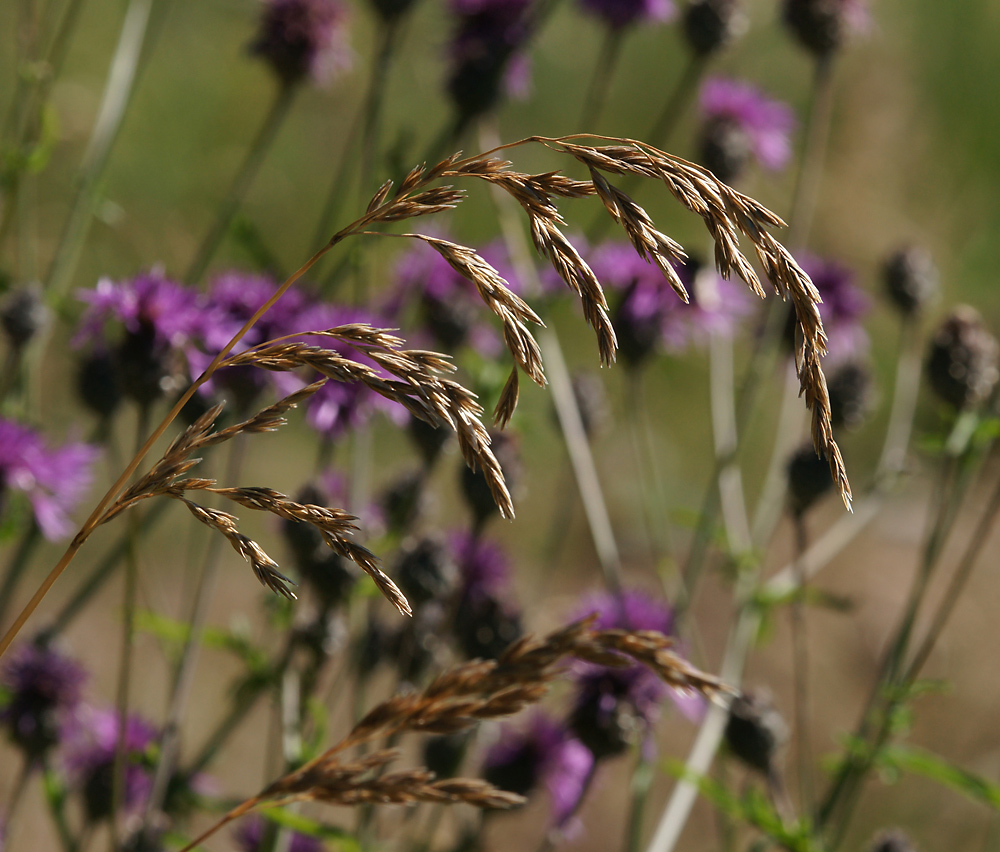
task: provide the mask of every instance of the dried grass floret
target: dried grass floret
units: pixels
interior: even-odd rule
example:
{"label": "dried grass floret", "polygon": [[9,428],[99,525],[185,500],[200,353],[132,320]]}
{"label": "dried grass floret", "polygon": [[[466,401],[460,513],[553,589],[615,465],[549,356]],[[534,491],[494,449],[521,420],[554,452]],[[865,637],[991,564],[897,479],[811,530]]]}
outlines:
{"label": "dried grass floret", "polygon": [[448,733],[464,730],[478,721],[510,715],[543,698],[567,657],[613,666],[645,665],[673,687],[695,691],[712,700],[728,699],[738,694],[715,677],[702,672],[672,651],[673,639],[654,631],[597,630],[592,616],[556,631],[541,639],[526,637],[511,645],[497,660],[476,660],[456,666],[440,674],[423,691],[396,695],[372,709],[343,740],[301,767],[283,776],[234,809],[182,851],[186,852],[230,822],[257,807],[308,800],[340,804],[405,804],[415,802],[464,803],[483,808],[506,808],[522,803],[524,798],[500,790],[481,780],[460,778],[436,781],[433,774],[424,768],[384,773],[380,772],[400,755],[395,749],[384,749],[346,760],[343,755],[349,749],[405,732]]}

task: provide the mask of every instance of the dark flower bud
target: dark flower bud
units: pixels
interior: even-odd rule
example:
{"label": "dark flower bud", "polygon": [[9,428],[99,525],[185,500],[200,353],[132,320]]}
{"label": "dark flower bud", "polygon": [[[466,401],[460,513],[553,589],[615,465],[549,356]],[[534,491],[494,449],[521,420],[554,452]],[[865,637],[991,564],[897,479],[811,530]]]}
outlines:
{"label": "dark flower bud", "polygon": [[763,692],[751,693],[747,692],[733,700],[724,735],[728,748],[740,761],[767,776],[773,772],[776,753],[789,737],[788,728],[780,714],[773,705],[770,695]]}
{"label": "dark flower bud", "polygon": [[959,305],[942,324],[933,339],[927,368],[931,387],[944,400],[960,411],[974,407],[989,396],[1000,377],[998,370],[998,344],[996,338],[986,330],[978,313],[971,307]]}
{"label": "dark flower bud", "polygon": [[423,754],[425,766],[439,778],[450,778],[455,777],[465,757],[471,736],[469,731],[462,731],[457,733],[432,737],[425,739]]}
{"label": "dark flower bud", "polygon": [[[462,492],[468,505],[472,511],[474,519],[474,528],[478,529],[498,511],[486,478],[480,470],[473,470],[463,464],[461,475]],[[509,491],[513,492],[516,487],[520,470],[520,462],[517,450],[517,440],[507,432],[491,433],[491,447],[501,467]]]}
{"label": "dark flower bud", "polygon": [[910,842],[909,838],[899,829],[880,832],[873,840],[868,852],[916,852],[914,845]]}
{"label": "dark flower bud", "polygon": [[739,0],[694,0],[684,10],[682,25],[685,38],[694,53],[700,56],[707,56],[721,49],[740,36],[746,30],[747,20],[740,7]]}
{"label": "dark flower bud", "polygon": [[873,378],[869,367],[857,362],[848,362],[839,366],[827,379],[830,402],[832,424],[834,428],[856,429],[860,426],[871,409],[873,402]]}
{"label": "dark flower bud", "polygon": [[30,286],[17,289],[7,294],[0,308],[0,325],[14,348],[20,348],[29,342],[32,338],[48,322],[49,312],[37,287]]}
{"label": "dark flower bud", "polygon": [[444,446],[452,435],[447,428],[434,426],[421,419],[411,415],[407,427],[407,433],[419,451],[425,466],[429,468],[433,465]]}
{"label": "dark flower bud", "polygon": [[455,634],[462,652],[468,659],[497,659],[508,646],[522,636],[523,630],[520,614],[512,607],[493,597],[489,596],[463,600],[457,610],[455,617]]}
{"label": "dark flower bud", "polygon": [[788,483],[790,506],[794,515],[801,516],[818,500],[834,487],[828,463],[825,459],[818,456],[813,446],[809,444],[796,451],[788,462]]}
{"label": "dark flower bud", "polygon": [[740,176],[750,159],[752,151],[752,140],[744,127],[738,121],[726,116],[720,116],[706,122],[703,128],[700,146],[701,163],[723,182],[732,183]]}
{"label": "dark flower bud", "polygon": [[805,48],[818,56],[825,56],[840,48],[851,32],[864,28],[866,21],[866,11],[861,0],[785,0],[783,14],[784,21],[794,35]]}
{"label": "dark flower bud", "polygon": [[391,485],[381,496],[380,502],[390,532],[401,534],[414,527],[422,513],[426,503],[423,470],[405,475]]}
{"label": "dark flower bud", "polygon": [[457,578],[457,567],[449,550],[442,542],[433,539],[425,538],[408,545],[396,565],[393,578],[413,605],[418,607],[433,600],[442,600],[450,594],[455,586]]}
{"label": "dark flower bud", "polygon": [[647,726],[628,699],[627,688],[620,683],[616,672],[610,671],[605,675],[592,679],[580,696],[568,721],[571,732],[591,751],[596,761],[622,754],[644,731]]}
{"label": "dark flower bud", "polygon": [[387,628],[375,618],[369,618],[366,629],[357,646],[355,659],[359,678],[363,681],[369,677],[386,656],[389,643],[392,639]]}
{"label": "dark flower bud", "polygon": [[84,357],[79,366],[77,376],[77,391],[84,404],[101,418],[108,418],[114,413],[121,402],[122,396],[118,374],[112,355],[105,351],[96,351]]}
{"label": "dark flower bud", "polygon": [[387,648],[401,680],[411,684],[419,682],[434,662],[441,648],[442,622],[442,609],[434,603],[428,603],[418,610],[415,617],[404,622],[395,634],[390,637]]}
{"label": "dark flower bud", "polygon": [[911,246],[897,251],[888,258],[883,269],[883,276],[888,296],[896,307],[905,315],[915,314],[922,308],[937,294],[939,287],[939,276],[929,252],[921,248]]}

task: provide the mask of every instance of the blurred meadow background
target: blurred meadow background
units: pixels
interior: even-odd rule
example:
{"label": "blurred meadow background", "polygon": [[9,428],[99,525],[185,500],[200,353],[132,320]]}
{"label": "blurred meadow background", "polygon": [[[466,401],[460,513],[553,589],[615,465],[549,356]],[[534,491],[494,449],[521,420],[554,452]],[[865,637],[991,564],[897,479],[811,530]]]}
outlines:
{"label": "blurred meadow background", "polygon": [[[265,5],[254,0],[152,0],[136,79],[103,168],[82,177],[122,24],[143,2],[3,0],[0,4],[0,120],[13,113],[19,78],[34,86],[32,23],[65,6],[78,12],[57,77],[44,84],[34,159],[25,166],[5,139],[0,273],[6,292],[60,275],[45,297],[51,313],[44,352],[8,369],[3,415],[37,426],[51,442],[96,441],[99,419],[76,400],[81,350],[69,344],[86,306],[74,293],[159,268],[170,279],[184,280],[280,87],[272,67],[251,52]],[[872,0],[866,27],[840,47],[832,64],[832,115],[806,248],[849,269],[871,304],[864,318],[874,394],[863,426],[838,436],[856,497],[867,495],[885,439],[899,354],[900,320],[885,294],[884,263],[903,246],[919,246],[934,259],[941,291],[918,318],[922,347],[955,304],[972,304],[994,332],[1000,323],[1000,4],[973,0]],[[198,285],[226,270],[289,275],[338,228],[361,215],[378,185],[427,159],[536,135],[598,134],[646,140],[692,60],[678,19],[622,27],[613,64],[601,65],[609,28],[574,1],[549,2],[528,47],[524,87],[441,147],[455,114],[445,86],[457,16],[445,0],[417,1],[394,30],[374,150],[361,153],[362,115],[386,24],[364,0],[344,8],[345,62],[326,82],[297,82],[291,105]],[[526,297],[561,340],[569,370],[596,383],[607,419],[589,440],[628,586],[665,601],[673,597],[713,475],[711,365],[706,345],[658,352],[639,368],[601,367],[592,334],[570,300]],[[923,386],[905,466],[872,516],[811,582],[828,604],[806,607],[813,785],[822,790],[845,733],[856,726],[903,608],[932,513],[934,473],[954,412]],[[573,619],[603,579],[548,391],[522,380],[520,405],[511,423],[519,458],[508,478],[518,517],[486,520],[488,539],[505,550],[523,630],[540,635]],[[938,685],[913,703],[900,738],[1000,786],[999,683],[995,662],[1000,600],[995,541],[987,541],[964,594],[922,673]],[[173,505],[139,545],[138,626],[131,665],[130,709],[155,722],[164,718],[182,634],[209,536]],[[967,781],[950,786],[885,762],[868,780],[838,844],[785,847],[866,849],[877,830],[900,825],[919,849],[1000,849],[997,785],[974,797]],[[783,217],[789,213],[813,92],[815,58],[791,38],[777,2],[746,0],[746,31],[704,62],[703,75],[744,79],[792,109],[792,164],[777,172],[750,166],[736,186]],[[296,495],[315,474],[319,456],[375,502],[421,465],[413,444],[394,420],[375,417],[362,438],[348,431],[324,441],[295,413],[288,428],[248,441],[240,481]],[[325,665],[326,710],[310,707],[310,736],[328,745],[348,732],[353,715],[390,695],[398,680],[385,663],[364,686],[345,687],[373,611],[389,633],[402,617],[373,600],[370,580],[361,578]],[[274,654],[293,624],[302,629],[315,604],[308,594],[291,607],[260,588],[236,554],[224,547],[206,624]],[[207,800],[230,802],[267,784],[283,771],[280,677],[208,766]],[[111,705],[119,688],[124,580],[116,572],[68,623],[59,645],[87,669],[86,695]],[[680,630],[680,648],[703,671],[719,672],[736,609],[733,588],[740,566],[715,526],[705,576]],[[324,839],[328,848],[454,850],[471,819],[464,805],[434,833],[424,830],[435,815],[385,806],[377,834],[360,831],[350,809],[308,806],[304,813],[347,832]],[[385,301],[399,283],[403,240],[371,240],[327,257],[307,277],[311,287],[355,309]],[[457,448],[449,445],[422,488],[419,520],[397,532],[384,522],[359,540],[383,558],[389,575],[417,534],[472,526]],[[598,772],[559,849],[623,849],[639,743]],[[227,712],[230,685],[246,673],[246,658],[217,646],[203,649],[182,723],[181,761],[190,760]],[[793,717],[792,632],[784,601],[768,611],[742,680],[748,688],[768,688],[786,721]],[[677,781],[661,763],[686,760],[699,725],[666,708],[656,725],[652,783],[633,848],[645,849]],[[765,380],[739,452],[747,503],[753,507],[764,489],[785,382],[780,363]],[[32,779],[7,832],[8,849],[90,850],[108,842],[100,831],[74,847],[52,826],[40,776]],[[495,241],[503,227],[485,184],[456,212],[418,222],[411,229],[479,247]],[[122,519],[97,532],[28,623],[23,641],[50,625],[121,535]],[[547,804],[534,797],[523,810],[486,819],[477,847],[498,852],[535,847],[546,838]],[[92,473],[95,483],[73,514],[81,519],[131,456],[142,414],[125,405],[114,419]],[[660,229],[706,260],[711,249],[700,222],[652,181],[634,191]],[[752,848],[731,829],[741,816],[701,800],[677,849]],[[492,411],[509,368],[507,353],[467,346],[455,353],[460,375]],[[956,564],[997,479],[996,461],[985,451],[941,561]],[[24,574],[3,602],[4,630],[62,553],[59,543],[38,540]],[[747,556],[765,580],[787,566],[796,553],[794,513],[785,512],[768,541]],[[703,116],[693,89],[663,149],[698,163]],[[241,527],[283,565],[293,564],[278,519],[241,513]],[[577,164],[537,146],[506,152],[519,170],[585,176]],[[811,539],[841,522],[845,509],[832,490],[803,517]],[[601,206],[593,198],[561,202],[570,235],[591,234]],[[20,783],[22,757],[15,742],[0,747],[0,808]],[[760,333],[761,317],[748,307],[734,336],[738,379]],[[730,755],[711,776],[738,794],[762,782]],[[12,561],[31,510],[4,505],[2,547]],[[58,259],[73,205],[84,211],[74,257]],[[927,612],[942,598],[949,574],[940,571],[929,584]],[[332,228],[316,231],[339,173]],[[165,848],[178,849],[196,831],[172,825]],[[413,308],[396,323],[408,341],[421,318]],[[242,848],[227,828],[204,848]],[[222,476],[223,455],[208,453],[205,475]],[[600,110],[587,107],[597,79],[605,84]],[[788,778],[799,776],[791,747],[782,758]],[[470,749],[469,766],[478,766],[486,745]],[[569,693],[556,689],[552,707],[565,706]],[[403,744],[419,766],[421,746]]]}

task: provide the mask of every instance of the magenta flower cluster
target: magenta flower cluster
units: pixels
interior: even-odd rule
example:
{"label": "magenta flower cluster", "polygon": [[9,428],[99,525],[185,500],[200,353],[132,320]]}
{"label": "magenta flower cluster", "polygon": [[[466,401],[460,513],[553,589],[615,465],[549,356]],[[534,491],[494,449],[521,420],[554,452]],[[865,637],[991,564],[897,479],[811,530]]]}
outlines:
{"label": "magenta flower cluster", "polygon": [[99,453],[98,448],[82,443],[69,443],[57,448],[50,448],[41,434],[29,427],[8,419],[0,419],[0,500],[6,492],[18,492],[26,496],[31,505],[35,521],[44,536],[52,540],[61,538],[72,532],[71,512],[90,486],[92,466]]}

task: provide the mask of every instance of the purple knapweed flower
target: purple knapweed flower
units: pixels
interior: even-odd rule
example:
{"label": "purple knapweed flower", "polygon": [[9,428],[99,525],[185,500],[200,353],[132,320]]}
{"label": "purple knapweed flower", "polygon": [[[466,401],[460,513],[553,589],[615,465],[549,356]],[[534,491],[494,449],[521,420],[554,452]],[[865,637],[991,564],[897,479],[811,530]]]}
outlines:
{"label": "purple knapweed flower", "polygon": [[[108,817],[111,813],[115,758],[122,721],[117,711],[109,709],[85,708],[77,713],[75,724],[67,737],[66,748],[67,768],[76,788],[80,791],[88,821],[96,822]],[[137,715],[127,717],[124,735],[125,759],[125,781],[122,801],[126,811],[137,812],[143,808],[151,790],[154,759],[151,750],[157,738],[157,731],[153,725]]]}
{"label": "purple knapweed flower", "polygon": [[297,84],[308,75],[321,84],[351,66],[353,57],[347,43],[346,30],[347,8],[337,0],[264,0],[264,8],[257,35],[251,46],[252,52],[261,57],[269,64],[284,85]]}
{"label": "purple knapweed flower", "polygon": [[[173,389],[183,371],[183,353],[197,337],[203,321],[204,297],[167,278],[161,271],[155,270],[121,282],[101,279],[93,290],[78,291],[78,298],[88,304],[72,343],[77,347],[90,343],[94,351],[107,353],[111,380],[123,394],[146,406],[165,392]],[[117,328],[116,324],[124,327],[124,334]]]}
{"label": "purple knapweed flower", "polygon": [[457,26],[449,47],[451,69],[448,76],[447,89],[454,103],[461,125],[494,107],[503,94],[516,95],[527,88],[527,68],[521,50],[529,34],[528,17],[533,0],[452,0],[451,7]]}
{"label": "purple knapweed flower", "polygon": [[494,543],[465,531],[453,533],[449,540],[460,573],[462,594],[462,598],[475,600],[503,595],[509,591],[510,573],[508,560],[502,549]]}
{"label": "purple knapweed flower", "polygon": [[0,672],[0,724],[7,728],[10,739],[32,759],[38,758],[60,741],[64,724],[79,703],[81,686],[86,678],[85,670],[75,661],[51,649],[29,644],[14,649],[3,662]]}
{"label": "purple knapweed flower", "polygon": [[[279,285],[270,276],[230,271],[214,277],[201,311],[197,333],[199,348],[191,348],[186,352],[192,378],[200,375],[216,355],[274,293]],[[299,319],[309,308],[309,298],[299,289],[290,289],[252,327],[232,351],[238,354],[253,346],[301,330]],[[271,374],[251,366],[220,369],[202,389],[208,394],[220,387],[232,391],[240,411],[245,409],[264,386]]]}
{"label": "purple knapweed flower", "polygon": [[549,793],[552,823],[561,828],[577,811],[593,770],[594,757],[590,750],[574,737],[567,728],[549,717],[543,711],[536,711],[525,730],[518,730],[506,725],[501,728],[499,739],[486,755],[483,771],[484,778],[499,788],[525,796],[542,785]]}
{"label": "purple knapweed flower", "polygon": [[730,182],[739,176],[751,156],[764,168],[774,171],[784,168],[791,156],[791,136],[796,124],[794,114],[786,104],[769,98],[753,85],[743,81],[716,77],[706,81],[701,90],[700,105],[703,121],[701,136],[702,161],[721,181]]}
{"label": "purple knapweed flower", "polygon": [[[252,815],[245,819],[242,823],[234,832],[234,838],[242,852],[261,852],[266,848],[272,848],[264,843],[267,836],[268,822],[258,815]],[[321,852],[324,848],[322,841],[318,838],[291,830],[287,847],[288,852]],[[272,824],[273,830],[278,831],[278,827]]]}
{"label": "purple knapweed flower", "polygon": [[[662,700],[669,695],[682,713],[689,718],[697,718],[703,709],[701,701],[677,690],[670,689],[650,670],[638,664],[623,668],[610,668],[582,662],[576,669],[577,696],[569,724],[575,734],[599,759],[619,754],[631,743],[646,739],[646,733],[659,717]],[[579,610],[580,617],[596,613],[595,627],[602,629],[653,630],[669,635],[673,628],[673,613],[668,605],[641,591],[630,590],[618,595],[603,593],[588,597]]]}
{"label": "purple knapweed flower", "polygon": [[662,23],[673,19],[676,14],[676,8],[670,0],[580,0],[580,4],[585,11],[596,16],[612,29],[619,29],[634,23]]}
{"label": "purple knapweed flower", "polygon": [[89,305],[82,318],[77,332],[72,341],[75,346],[108,341],[108,322],[114,320],[123,325],[127,333],[137,335],[148,329],[157,345],[163,347],[184,348],[201,327],[203,300],[197,293],[168,278],[159,270],[154,270],[118,283],[102,277],[94,289],[77,291],[78,298]]}
{"label": "purple knapweed flower", "polygon": [[870,309],[870,299],[855,283],[854,273],[840,263],[805,254],[797,259],[804,271],[810,276],[822,300],[818,307],[828,339],[827,364],[835,364],[868,351],[869,338],[861,322]]}
{"label": "purple knapweed flower", "polygon": [[80,443],[71,443],[55,449],[47,449],[41,435],[29,428],[10,420],[0,419],[0,503],[7,490],[17,491],[25,494],[31,504],[35,520],[42,534],[52,541],[72,532],[70,513],[89,487],[91,480],[91,468],[99,452],[96,447]]}
{"label": "purple knapweed flower", "polygon": [[692,259],[676,269],[690,296],[689,304],[682,302],[657,267],[641,258],[628,242],[608,242],[597,248],[588,260],[598,278],[609,290],[621,293],[613,318],[623,359],[631,367],[639,366],[660,347],[677,352],[713,333],[731,334],[739,321],[750,311],[750,299],[745,289],[713,273],[700,271],[700,265]]}

